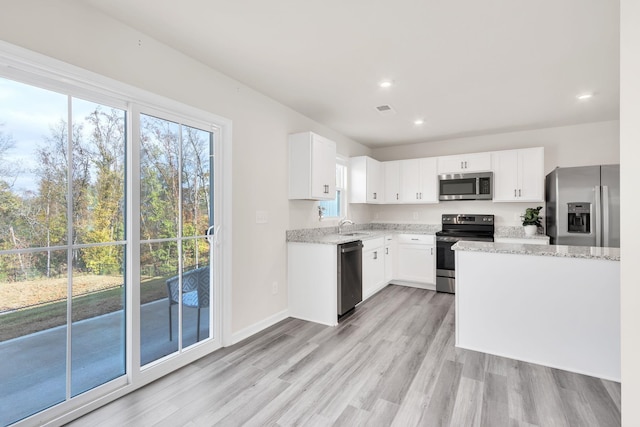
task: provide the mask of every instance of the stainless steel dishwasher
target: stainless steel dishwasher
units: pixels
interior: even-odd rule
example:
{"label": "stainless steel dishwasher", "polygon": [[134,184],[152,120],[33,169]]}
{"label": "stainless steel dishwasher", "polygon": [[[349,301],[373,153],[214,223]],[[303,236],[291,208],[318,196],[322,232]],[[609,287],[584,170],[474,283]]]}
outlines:
{"label": "stainless steel dishwasher", "polygon": [[352,310],[358,303],[362,301],[362,249],[363,245],[361,241],[356,241],[338,245],[337,258],[337,278],[338,288],[337,292],[338,298],[338,317],[343,316]]}

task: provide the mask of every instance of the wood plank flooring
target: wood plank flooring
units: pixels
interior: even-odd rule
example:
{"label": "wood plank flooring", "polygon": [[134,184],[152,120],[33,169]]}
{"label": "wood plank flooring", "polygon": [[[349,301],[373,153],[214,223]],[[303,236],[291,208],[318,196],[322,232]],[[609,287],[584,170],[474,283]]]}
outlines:
{"label": "wood plank flooring", "polygon": [[454,348],[454,296],[412,288],[391,285],[359,306],[353,315],[334,328],[294,319],[288,319],[234,346],[223,349],[83,417],[69,425],[78,426],[311,426],[527,426],[620,426],[620,384],[527,363]]}

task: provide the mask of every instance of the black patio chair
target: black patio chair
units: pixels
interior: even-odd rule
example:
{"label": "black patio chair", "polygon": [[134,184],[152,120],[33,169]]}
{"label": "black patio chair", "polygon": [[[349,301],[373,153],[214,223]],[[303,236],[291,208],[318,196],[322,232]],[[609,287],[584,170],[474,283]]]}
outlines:
{"label": "black patio chair", "polygon": [[[188,307],[197,308],[197,342],[200,342],[200,309],[209,307],[210,299],[210,270],[208,266],[191,270],[183,273],[183,282],[182,301],[183,307]],[[169,304],[169,332],[170,340],[172,340],[172,307],[178,303],[179,299],[179,276],[177,275],[166,280]]]}

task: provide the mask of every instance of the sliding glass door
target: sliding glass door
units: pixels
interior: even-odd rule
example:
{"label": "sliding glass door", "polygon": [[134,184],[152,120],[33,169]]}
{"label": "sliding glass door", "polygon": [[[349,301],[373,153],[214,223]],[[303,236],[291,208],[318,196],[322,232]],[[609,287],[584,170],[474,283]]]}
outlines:
{"label": "sliding glass door", "polygon": [[214,133],[176,122],[146,114],[140,114],[140,275],[141,321],[140,344],[141,364],[146,365],[211,337],[210,320],[212,287],[211,248],[206,234],[213,223],[212,210],[212,170]]}
{"label": "sliding glass door", "polygon": [[126,111],[121,108],[88,101],[4,79],[0,79],[0,220],[0,375],[2,379],[0,425],[11,423],[125,375],[125,252],[125,133]]}
{"label": "sliding glass door", "polygon": [[31,85],[0,77],[0,362],[0,425],[8,425],[35,415],[29,422],[41,423],[43,411],[58,416],[120,388],[133,389],[219,347],[220,313],[219,268],[213,269],[215,259],[221,259],[216,243],[214,212],[221,212],[221,179],[214,180],[215,146],[220,142],[220,128],[205,120],[194,120],[145,107],[98,92],[70,87],[69,82],[30,76]]}

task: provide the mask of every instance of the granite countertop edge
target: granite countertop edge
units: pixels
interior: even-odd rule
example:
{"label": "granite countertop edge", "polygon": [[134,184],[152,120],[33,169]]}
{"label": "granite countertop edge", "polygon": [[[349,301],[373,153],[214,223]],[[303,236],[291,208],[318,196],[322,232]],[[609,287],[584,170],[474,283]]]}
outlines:
{"label": "granite countertop edge", "polygon": [[552,245],[519,244],[505,243],[477,242],[461,241],[452,246],[452,250],[505,254],[560,257],[568,258],[595,259],[614,261],[620,261],[620,248],[609,248],[578,246]]}

